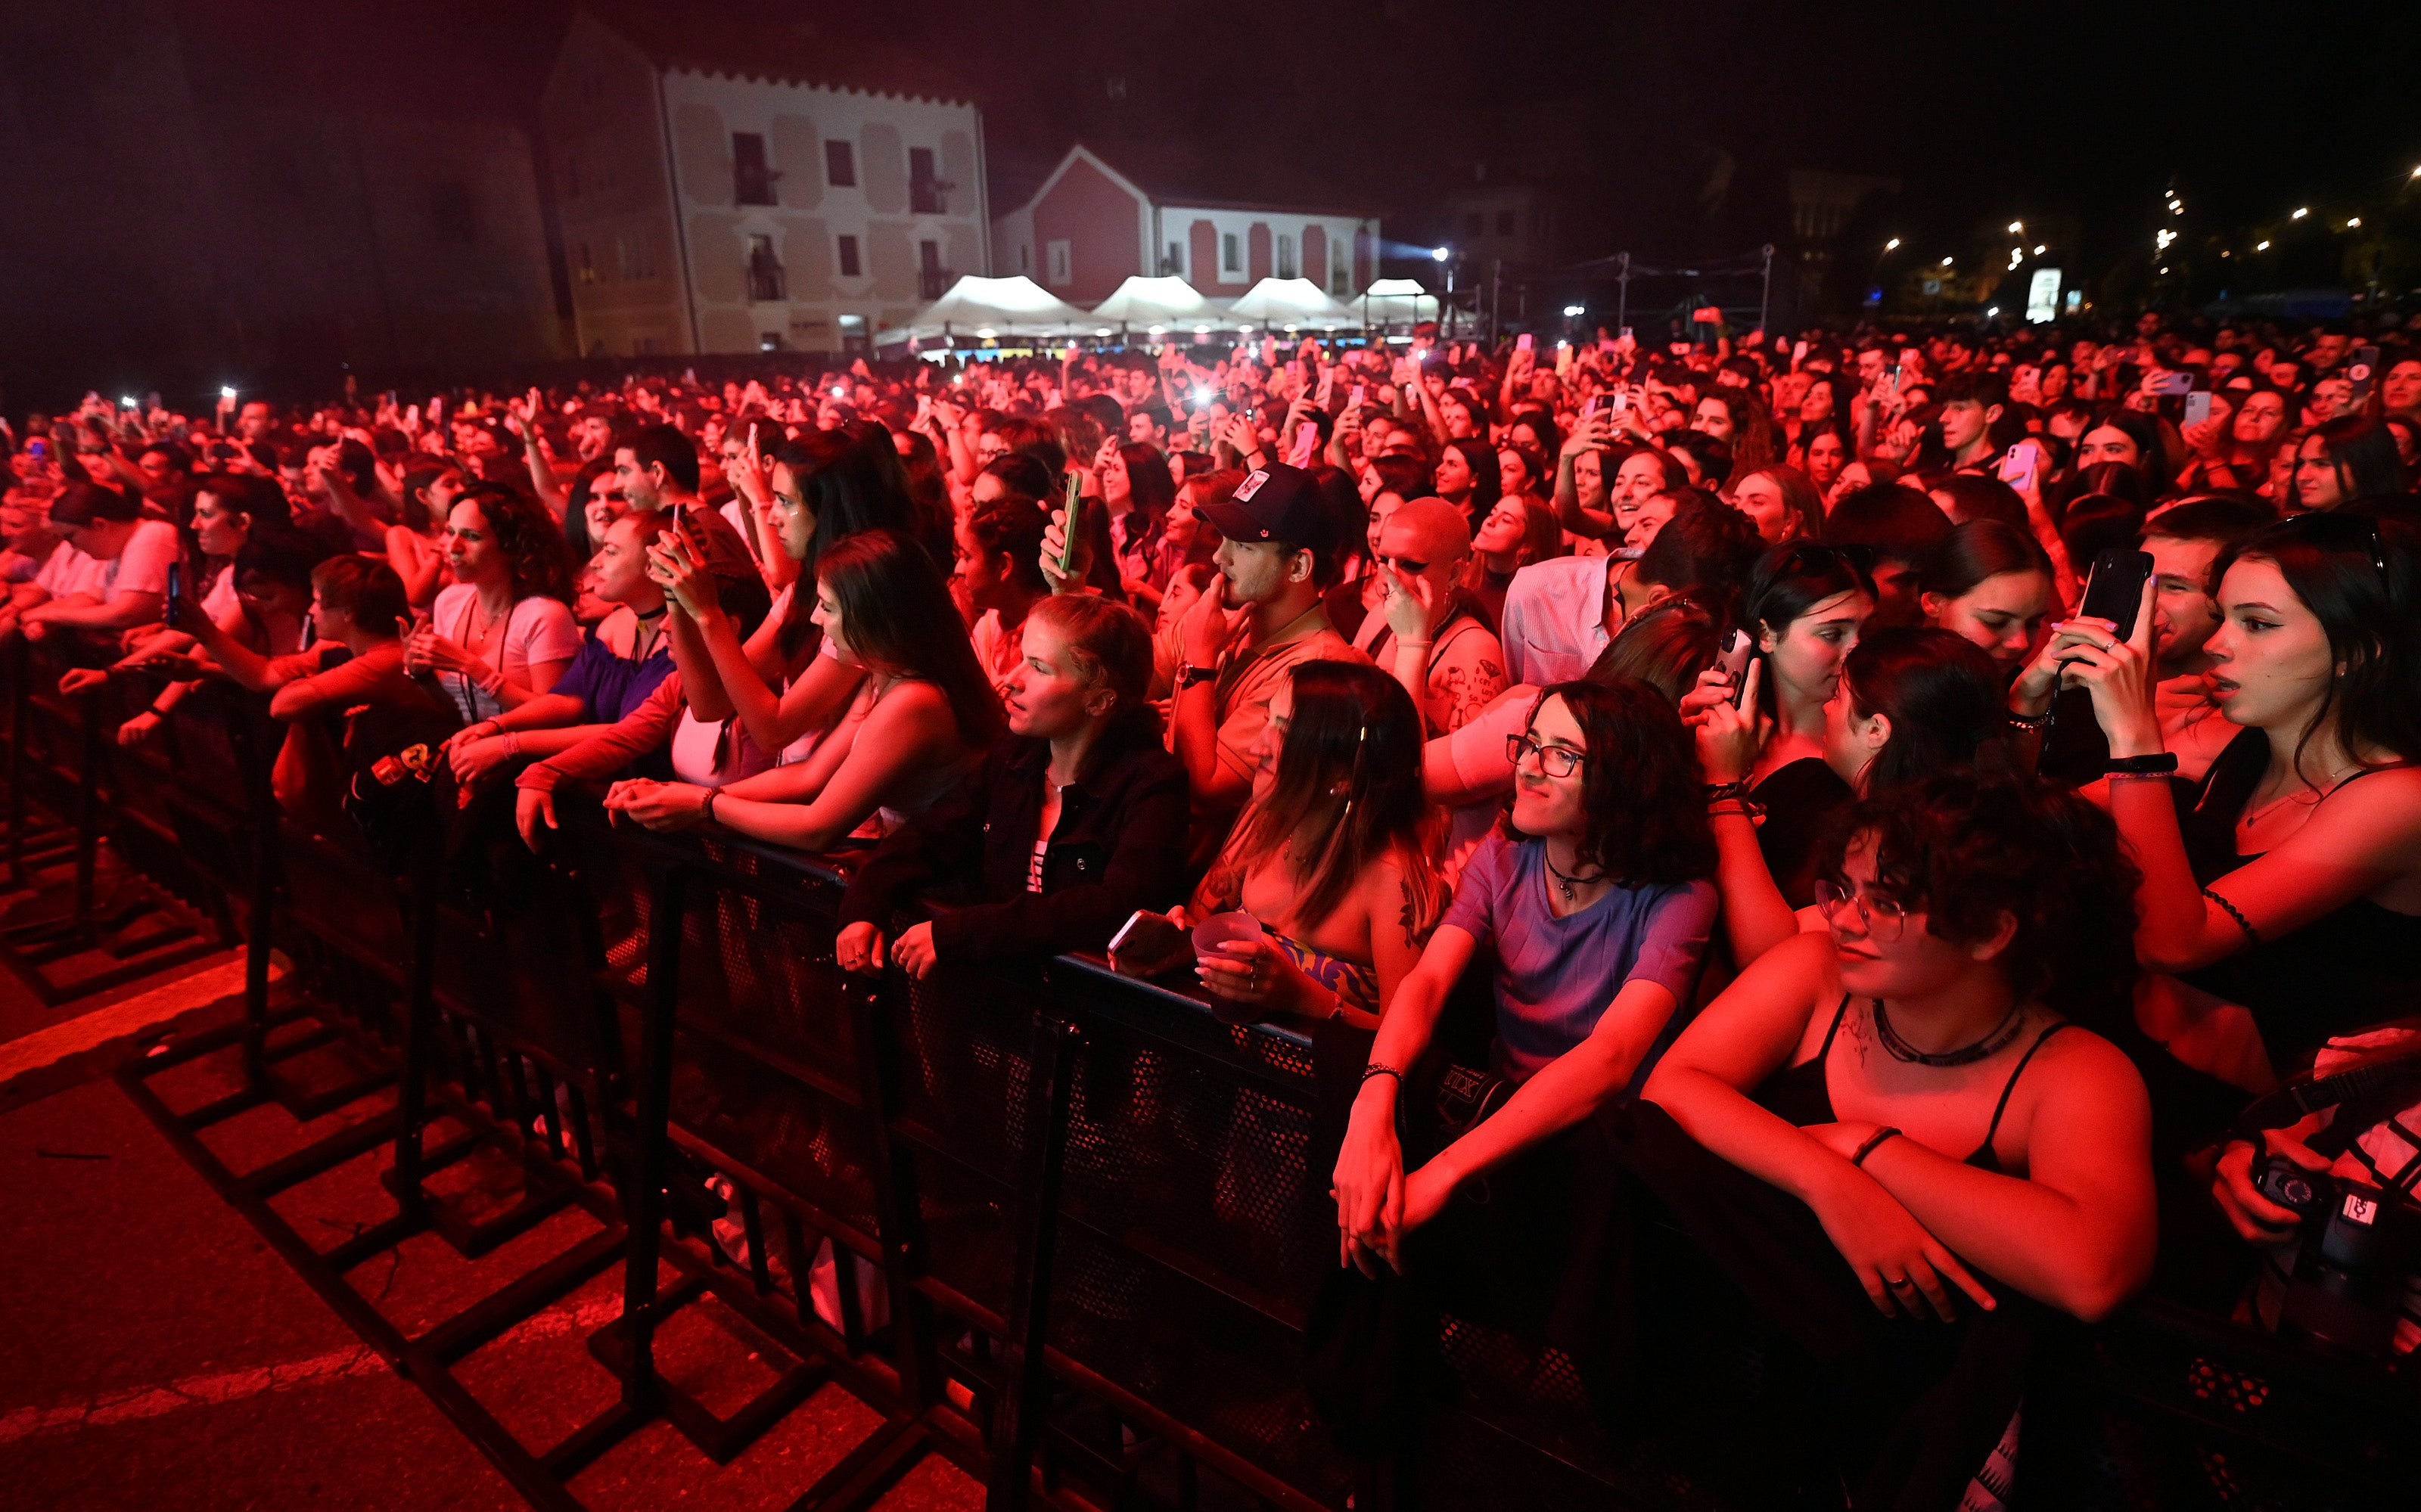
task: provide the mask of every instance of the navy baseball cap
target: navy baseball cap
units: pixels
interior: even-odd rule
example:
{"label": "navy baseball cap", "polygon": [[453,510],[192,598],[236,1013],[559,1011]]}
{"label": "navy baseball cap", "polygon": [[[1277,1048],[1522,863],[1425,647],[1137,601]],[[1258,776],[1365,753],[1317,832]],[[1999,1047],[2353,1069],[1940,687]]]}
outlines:
{"label": "navy baseball cap", "polygon": [[1327,542],[1334,531],[1318,484],[1309,472],[1289,465],[1275,464],[1250,472],[1229,499],[1205,505],[1199,513],[1224,538],[1242,542],[1279,542],[1306,551]]}

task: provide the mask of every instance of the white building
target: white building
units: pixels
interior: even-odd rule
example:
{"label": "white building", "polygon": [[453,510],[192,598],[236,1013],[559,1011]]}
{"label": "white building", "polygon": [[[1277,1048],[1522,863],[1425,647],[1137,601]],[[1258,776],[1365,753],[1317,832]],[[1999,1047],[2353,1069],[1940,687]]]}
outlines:
{"label": "white building", "polygon": [[1087,307],[1110,296],[1128,276],[1179,274],[1206,295],[1236,297],[1264,277],[1306,278],[1333,296],[1349,300],[1374,277],[1380,222],[1323,187],[1270,168],[1133,145],[1098,152],[1079,143],[998,218],[992,230],[997,273],[1026,275],[1067,301]]}
{"label": "white building", "polygon": [[960,275],[990,268],[981,119],[975,104],[914,92],[919,70],[819,41],[810,30],[730,24],[699,7],[684,13],[623,0],[589,7],[573,19],[540,101],[542,151],[570,283],[579,351],[586,355],[866,350],[875,329],[904,321]]}

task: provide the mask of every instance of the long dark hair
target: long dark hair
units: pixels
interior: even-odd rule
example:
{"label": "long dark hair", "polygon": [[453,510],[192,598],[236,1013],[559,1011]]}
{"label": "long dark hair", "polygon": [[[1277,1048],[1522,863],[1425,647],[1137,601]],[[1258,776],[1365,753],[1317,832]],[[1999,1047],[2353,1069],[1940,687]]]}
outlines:
{"label": "long dark hair", "polygon": [[1284,738],[1273,785],[1266,798],[1256,804],[1237,840],[1233,865],[1239,879],[1263,857],[1291,849],[1301,895],[1296,917],[1308,927],[1329,916],[1367,868],[1393,849],[1403,851],[1405,881],[1412,889],[1415,932],[1425,931],[1442,910],[1443,885],[1432,865],[1442,837],[1441,817],[1427,802],[1420,776],[1424,732],[1420,713],[1399,683],[1371,666],[1327,661],[1300,662],[1291,673],[1293,713]]}
{"label": "long dark hair", "polygon": [[1138,526],[1129,531],[1129,538],[1139,543],[1157,543],[1169,510],[1175,502],[1176,485],[1164,455],[1157,447],[1142,443],[1120,444],[1118,451],[1127,474],[1132,506],[1140,520]]}
{"label": "long dark hair", "polygon": [[1502,472],[1495,446],[1482,438],[1456,438],[1445,443],[1444,449],[1456,451],[1462,457],[1474,478],[1474,491],[1464,511],[1475,519],[1483,517],[1502,496]]}
{"label": "long dark hair", "polygon": [[1841,679],[1852,711],[1862,719],[1880,713],[1890,721],[1891,736],[1865,772],[1865,791],[1870,796],[1976,764],[1980,756],[1999,756],[2007,722],[2000,670],[1984,650],[1953,632],[1927,627],[1898,627],[1867,634],[1844,661]]}
{"label": "long dark hair", "polygon": [[[1580,866],[1594,866],[1627,885],[1679,883],[1712,877],[1717,861],[1695,749],[1674,704],[1656,689],[1635,679],[1556,683],[1543,690],[1529,713],[1531,726],[1547,699],[1561,699],[1585,735],[1585,754],[1581,767],[1585,828],[1575,854]],[[1507,834],[1524,838],[1511,825],[1509,809],[1504,825]]]}
{"label": "long dark hair", "polygon": [[1945,773],[1870,796],[1857,805],[1828,849],[1819,873],[1839,882],[1844,851],[1860,835],[1872,840],[1877,891],[1926,918],[1927,933],[1962,944],[1990,939],[2005,915],[2016,921],[2016,931],[1997,960],[2014,990],[2087,1026],[2107,1032],[2131,1022],[2132,991],[2140,972],[2133,945],[2139,873],[2123,852],[2114,821],[2093,803],[2041,781],[2005,774]]}
{"label": "long dark hair", "polygon": [[787,466],[816,524],[801,564],[800,579],[776,635],[776,647],[786,663],[795,663],[817,646],[820,635],[811,622],[812,590],[823,555],[860,533],[876,530],[890,531],[903,540],[921,542],[917,517],[893,451],[894,475],[888,475],[841,431],[808,431],[776,448],[774,459]]}
{"label": "long dark hair", "polygon": [[2266,526],[2217,555],[2210,581],[2214,593],[2232,565],[2249,558],[2273,562],[2297,598],[2321,624],[2333,660],[2346,670],[2330,683],[2311,724],[2299,737],[2295,756],[2299,776],[2305,748],[2334,710],[2350,755],[2376,745],[2405,760],[2421,759],[2421,606],[2414,601],[2421,585],[2421,546],[2412,526],[2396,518],[2359,507],[2299,514]]}
{"label": "long dark hair", "polygon": [[2336,478],[2342,498],[2347,502],[2402,493],[2406,484],[2405,472],[2393,437],[2382,423],[2366,415],[2341,415],[2313,427],[2304,439],[2317,439],[2322,444],[2324,455]]}
{"label": "long dark hair", "polygon": [[477,507],[493,540],[508,561],[513,601],[542,596],[570,604],[573,601],[572,573],[565,542],[546,509],[522,493],[499,484],[472,481],[450,507],[455,510],[467,504]]}
{"label": "long dark hair", "polygon": [[2054,573],[2046,553],[2032,537],[1997,520],[1982,519],[1957,525],[1932,547],[1919,566],[1919,581],[1923,592],[1953,600],[1968,593],[1991,577],[2012,572],[2038,572],[2049,580]]}
{"label": "long dark hair", "polygon": [[883,529],[859,532],[821,553],[815,581],[838,602],[850,649],[868,668],[931,682],[945,694],[955,716],[963,744],[987,745],[1007,727],[1001,705],[977,660],[943,578],[923,547]]}

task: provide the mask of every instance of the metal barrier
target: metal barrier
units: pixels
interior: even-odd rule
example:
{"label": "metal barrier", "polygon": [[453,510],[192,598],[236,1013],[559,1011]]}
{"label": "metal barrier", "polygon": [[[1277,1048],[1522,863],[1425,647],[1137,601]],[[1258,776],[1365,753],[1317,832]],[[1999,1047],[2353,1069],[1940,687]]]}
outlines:
{"label": "metal barrier", "polygon": [[[577,1507],[572,1477],[637,1426],[661,1416],[717,1462],[728,1461],[820,1383],[836,1380],[882,1414],[881,1427],[798,1498],[798,1506],[867,1505],[923,1456],[938,1452],[985,1483],[992,1507],[1521,1505],[1709,1506],[1707,1493],[1594,1422],[1570,1364],[1542,1345],[1447,1319],[1444,1352],[1460,1382],[1407,1463],[1379,1467],[1340,1452],[1316,1419],[1302,1381],[1310,1303],[1335,1263],[1324,1174],[1313,1157],[1321,1102],[1312,1041],[1284,1027],[1223,1023],[1202,1000],[1116,977],[1097,959],[853,978],[834,963],[835,911],[847,865],[742,842],[613,829],[570,803],[543,864],[475,811],[396,877],[346,836],[312,834],[278,816],[267,775],[275,734],[257,701],[218,692],[179,709],[169,780],[143,798],[172,854],[129,848],[195,892],[215,892],[252,962],[243,1022],[127,1068],[120,1082],[171,1140],[363,1336],[427,1392],[536,1506]],[[2222,1324],[2148,1308],[2100,1332],[2091,1368],[2065,1380],[2114,1446],[2110,1504],[2332,1506],[2398,1486],[2420,1413],[2395,1383],[2312,1362]],[[522,1445],[454,1374],[472,1349],[618,1263],[623,1313],[588,1343],[620,1384],[614,1406],[552,1446]],[[364,1261],[425,1230],[471,1255],[568,1208],[594,1224],[585,1238],[455,1317],[407,1336],[346,1280]],[[767,1364],[771,1382],[739,1409],[711,1410],[655,1369],[655,1335],[684,1308],[711,1306]],[[268,1198],[337,1164],[392,1150],[393,1217],[331,1250],[315,1249]],[[228,1171],[199,1137],[211,1124],[275,1099],[302,1117],[367,1099],[372,1115],[258,1171]],[[117,799],[28,713],[20,678],[9,756],[14,807],[66,796],[96,814]],[[430,1177],[481,1149],[519,1163],[524,1187],[504,1213],[472,1218],[435,1194]],[[149,1084],[176,1065],[233,1053],[244,1090],[180,1114]],[[288,1071],[310,1049],[342,1049],[360,1074],[309,1084]],[[277,954],[291,961],[292,1004],[270,991]]]}

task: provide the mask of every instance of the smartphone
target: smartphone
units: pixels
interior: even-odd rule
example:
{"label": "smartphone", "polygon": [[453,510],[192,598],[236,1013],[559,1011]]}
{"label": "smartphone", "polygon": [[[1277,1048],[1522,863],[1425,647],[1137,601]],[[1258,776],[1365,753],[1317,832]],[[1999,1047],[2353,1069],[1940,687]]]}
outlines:
{"label": "smartphone", "polygon": [[1592,418],[1599,413],[1603,401],[1603,397],[1600,395],[1592,395],[1585,402],[1581,417],[1585,420]]}
{"label": "smartphone", "polygon": [[1608,402],[1608,412],[1615,414],[1628,413],[1632,407],[1633,399],[1628,388],[1617,388]]}
{"label": "smartphone", "polygon": [[181,601],[185,596],[183,590],[183,563],[172,560],[166,567],[166,598],[170,606],[170,614],[173,618],[173,606]]}
{"label": "smartphone", "polygon": [[1121,975],[1143,976],[1186,957],[1192,944],[1188,936],[1164,916],[1140,910],[1132,913],[1106,947],[1114,967]]}
{"label": "smartphone", "polygon": [[1996,475],[2000,480],[2022,493],[2036,490],[2038,483],[2038,449],[2030,442],[2023,440],[2012,444],[1999,465]]}
{"label": "smartphone", "polygon": [[1367,384],[1357,383],[1351,387],[1349,402],[1351,406],[1358,409],[1366,403]]}
{"label": "smartphone", "polygon": [[1529,351],[1534,350],[1534,337],[1532,334],[1524,332],[1517,337],[1517,351]]}
{"label": "smartphone", "polygon": [[1058,564],[1063,577],[1071,569],[1079,538],[1082,498],[1082,475],[1072,469],[1067,474],[1063,517],[1064,538]]}
{"label": "smartphone", "polygon": [[1715,664],[1716,668],[1726,674],[1736,695],[1743,689],[1745,673],[1753,651],[1753,643],[1743,629],[1735,628],[1729,631],[1719,650]]}
{"label": "smartphone", "polygon": [[1298,452],[1307,455],[1316,455],[1319,443],[1317,425],[1311,422],[1300,423],[1297,429],[1296,448]]}
{"label": "smartphone", "polygon": [[1627,341],[1633,339],[1633,328],[1626,325],[1620,328],[1619,335],[1619,339]]}
{"label": "smartphone", "polygon": [[2144,585],[2153,573],[2153,559],[2149,553],[2134,549],[2116,548],[2102,552],[2095,558],[2080,605],[2079,616],[2109,620],[2115,624],[2117,639],[2126,640],[2133,634]]}
{"label": "smartphone", "polygon": [[26,443],[26,450],[29,457],[38,461],[47,460],[49,457],[49,443],[43,438],[33,438]]}
{"label": "smartphone", "polygon": [[2374,345],[2356,349],[2346,369],[2346,374],[2351,384],[2351,403],[2357,407],[2366,404],[2370,397],[2381,360],[2381,350]]}
{"label": "smartphone", "polygon": [[2185,396],[2182,418],[2182,424],[2189,425],[2206,423],[2210,419],[2212,408],[2212,395],[2209,390],[2190,392]]}
{"label": "smartphone", "polygon": [[2163,397],[2182,397],[2191,393],[2195,380],[2192,372],[2163,370],[2151,374],[2147,382],[2147,389],[2150,394]]}
{"label": "smartphone", "polygon": [[1794,366],[1804,360],[1809,348],[1809,343],[1803,338],[1794,342],[1791,353],[1791,360]]}

